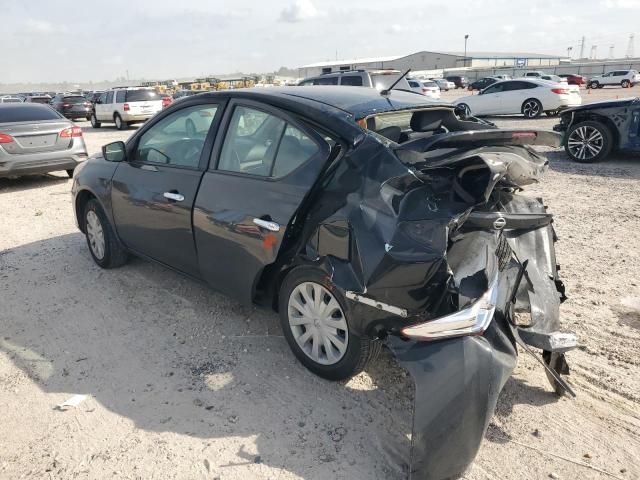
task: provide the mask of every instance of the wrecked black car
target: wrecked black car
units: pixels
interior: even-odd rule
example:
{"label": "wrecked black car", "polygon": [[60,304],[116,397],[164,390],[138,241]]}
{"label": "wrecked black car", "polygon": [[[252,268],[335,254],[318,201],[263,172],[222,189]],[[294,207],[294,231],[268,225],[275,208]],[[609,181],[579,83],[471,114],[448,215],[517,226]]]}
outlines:
{"label": "wrecked black car", "polygon": [[310,371],[330,380],[346,379],[360,372],[385,343],[414,379],[416,389],[410,473],[413,479],[445,479],[461,474],[475,457],[501,390],[516,364],[517,344],[535,356],[531,346],[542,351],[540,360],[557,392],[571,391],[561,375],[569,372],[563,353],[576,346],[575,335],[560,332],[559,305],[565,295],[555,256],[552,217],[541,200],[519,194],[545,171],[548,161],[531,146],[559,144],[553,132],[500,130],[447,104],[431,103],[415,93],[358,88],[322,87],[306,89],[294,88],[205,93],[171,105],[142,127],[126,142],[112,142],[75,172],[73,190],[76,219],[96,263],[106,269],[124,264],[129,252],[153,260],[206,283],[244,302],[268,305],[279,312],[285,336],[294,354]]}
{"label": "wrecked black car", "polygon": [[613,151],[620,150],[640,152],[640,97],[597,102],[566,110],[561,114],[561,123],[555,126],[554,130],[563,134],[562,143],[568,156],[573,160],[583,163],[591,163],[603,160]]}

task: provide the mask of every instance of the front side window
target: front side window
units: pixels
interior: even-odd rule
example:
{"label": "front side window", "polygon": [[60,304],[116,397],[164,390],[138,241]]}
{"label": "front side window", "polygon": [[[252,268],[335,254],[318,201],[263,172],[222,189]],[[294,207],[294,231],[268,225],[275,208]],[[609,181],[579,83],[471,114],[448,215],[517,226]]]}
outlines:
{"label": "front side window", "polygon": [[235,108],[225,138],[220,157],[218,169],[225,171],[250,174],[265,177],[283,177],[305,163],[320,150],[318,145],[302,131],[274,115],[255,109],[240,106]]}
{"label": "front side window", "polygon": [[502,92],[505,88],[505,85],[510,82],[503,82],[505,83],[500,83],[490,86],[484,90],[483,90],[482,94],[491,94],[498,93]]}
{"label": "front side window", "polygon": [[141,162],[182,167],[198,168],[200,158],[206,137],[217,112],[217,104],[204,104],[181,109],[164,118],[152,127],[141,136],[136,150],[135,159]]}

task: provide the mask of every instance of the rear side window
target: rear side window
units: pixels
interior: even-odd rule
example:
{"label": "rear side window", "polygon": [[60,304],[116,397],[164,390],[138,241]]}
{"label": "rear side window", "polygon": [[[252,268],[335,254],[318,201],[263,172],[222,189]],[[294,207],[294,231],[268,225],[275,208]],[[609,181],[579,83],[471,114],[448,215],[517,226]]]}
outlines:
{"label": "rear side window", "polygon": [[126,102],[147,101],[154,101],[161,100],[161,98],[155,91],[151,90],[126,90]]}
{"label": "rear side window", "polygon": [[320,150],[318,145],[303,132],[276,116],[257,110],[245,107],[236,107],[230,122],[221,153],[218,169],[225,171],[243,173],[265,177],[283,177],[305,163]]}
{"label": "rear side window", "polygon": [[0,123],[23,122],[32,122],[61,119],[61,117],[57,112],[45,105],[19,103],[21,104],[6,104],[0,107]]}
{"label": "rear side window", "polygon": [[105,103],[110,104],[113,102],[114,93],[115,92],[111,91],[109,92],[108,92]]}
{"label": "rear side window", "polygon": [[328,77],[324,78],[318,78],[313,81],[313,85],[338,85],[338,77]]}
{"label": "rear side window", "polygon": [[350,75],[346,75],[341,78],[341,85],[350,86],[363,86],[362,76]]}
{"label": "rear side window", "polygon": [[416,82],[412,81],[408,81],[409,85],[413,88],[418,88],[421,86]]}
{"label": "rear side window", "polygon": [[122,90],[116,92],[116,99],[115,103],[125,103],[126,91]]}

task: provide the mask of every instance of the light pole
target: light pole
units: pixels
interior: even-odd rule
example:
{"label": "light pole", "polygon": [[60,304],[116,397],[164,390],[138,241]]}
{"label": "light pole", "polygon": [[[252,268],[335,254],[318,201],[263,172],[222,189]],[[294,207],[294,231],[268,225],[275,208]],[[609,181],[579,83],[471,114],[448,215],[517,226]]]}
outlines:
{"label": "light pole", "polygon": [[466,68],[467,60],[467,41],[469,37],[469,33],[464,36],[464,65]]}
{"label": "light pole", "polygon": [[572,46],[568,47],[567,48],[567,55],[570,60],[571,57],[571,52],[573,48]]}

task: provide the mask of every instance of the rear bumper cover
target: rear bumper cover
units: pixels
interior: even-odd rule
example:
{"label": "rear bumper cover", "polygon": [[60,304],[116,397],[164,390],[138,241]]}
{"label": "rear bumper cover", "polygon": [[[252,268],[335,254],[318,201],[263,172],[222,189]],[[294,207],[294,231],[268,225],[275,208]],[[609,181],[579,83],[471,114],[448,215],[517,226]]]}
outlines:
{"label": "rear bumper cover", "polygon": [[8,177],[13,176],[45,173],[53,171],[70,170],[74,169],[78,164],[86,160],[88,156],[86,151],[67,151],[49,152],[37,154],[19,155],[11,156],[11,158],[4,157],[0,157],[0,177]]}
{"label": "rear bumper cover", "polygon": [[509,329],[503,318],[496,318],[483,336],[468,336],[433,342],[404,341],[397,337],[389,337],[387,343],[400,365],[410,373],[415,383],[415,392],[410,473],[409,478],[416,480],[441,480],[456,478],[465,471],[475,457],[495,409],[499,394],[516,365],[516,350]]}

